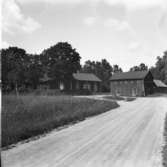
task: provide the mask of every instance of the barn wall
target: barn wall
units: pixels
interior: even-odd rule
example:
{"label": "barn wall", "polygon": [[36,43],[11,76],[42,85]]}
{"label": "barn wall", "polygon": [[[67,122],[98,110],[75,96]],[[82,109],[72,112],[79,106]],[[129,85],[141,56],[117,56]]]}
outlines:
{"label": "barn wall", "polygon": [[144,96],[144,84],[143,80],[120,80],[118,81],[112,81],[110,82],[111,94],[115,95],[130,96]]}
{"label": "barn wall", "polygon": [[145,95],[153,94],[154,92],[154,88],[153,77],[151,73],[147,73],[149,74],[145,77],[144,82],[145,91]]}
{"label": "barn wall", "polygon": [[167,93],[167,88],[165,87],[154,87],[154,93]]}
{"label": "barn wall", "polygon": [[75,90],[73,91],[78,90],[88,89],[92,92],[99,92],[100,90],[100,82],[92,81],[83,81],[73,80],[72,85],[72,90]]}

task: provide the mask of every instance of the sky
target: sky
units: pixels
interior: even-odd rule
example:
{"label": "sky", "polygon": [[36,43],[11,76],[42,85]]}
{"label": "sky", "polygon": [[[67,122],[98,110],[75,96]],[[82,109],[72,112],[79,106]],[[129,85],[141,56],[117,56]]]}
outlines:
{"label": "sky", "polygon": [[25,49],[29,53],[40,53],[45,49],[59,42],[69,42],[79,53],[82,58],[81,61],[82,65],[87,60],[99,61],[105,58],[112,64],[117,64],[125,71],[129,70],[130,67],[144,63],[148,65],[149,67],[155,64],[157,56],[162,56],[164,51],[167,50],[167,0],[3,0],[1,5],[2,13],[2,28],[1,35],[2,39],[1,44],[1,48],[6,48],[9,46],[17,46]]}

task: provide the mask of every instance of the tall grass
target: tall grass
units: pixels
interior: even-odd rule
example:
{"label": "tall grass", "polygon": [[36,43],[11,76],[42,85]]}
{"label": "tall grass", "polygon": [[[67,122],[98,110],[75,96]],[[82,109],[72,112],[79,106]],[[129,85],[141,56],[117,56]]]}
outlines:
{"label": "tall grass", "polygon": [[114,108],[118,107],[118,104],[115,102],[102,101],[87,99],[79,98],[75,98],[71,96],[21,96],[17,97],[13,95],[6,95],[2,97],[2,147],[9,145],[36,135],[42,134],[60,126],[61,126],[78,121],[84,120],[86,117],[102,113]]}

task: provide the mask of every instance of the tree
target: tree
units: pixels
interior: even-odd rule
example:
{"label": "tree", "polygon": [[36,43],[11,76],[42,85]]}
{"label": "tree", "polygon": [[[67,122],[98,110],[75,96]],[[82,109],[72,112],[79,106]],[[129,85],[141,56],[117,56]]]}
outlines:
{"label": "tree", "polygon": [[113,73],[120,73],[124,71],[122,70],[117,64],[113,66]]}
{"label": "tree", "polygon": [[161,57],[158,56],[157,59],[157,63],[156,61],[155,67],[151,67],[150,70],[152,73],[154,77],[155,78],[161,80],[167,84],[167,51],[165,51],[163,56]]}
{"label": "tree", "polygon": [[40,78],[42,78],[44,73],[44,71],[43,66],[40,59],[40,55],[35,54],[33,55],[34,54],[29,54],[28,57],[29,59],[26,72],[26,84],[30,86],[34,89],[36,89],[39,84]]}
{"label": "tree", "polygon": [[27,62],[27,58],[26,51],[23,49],[16,47],[9,47],[9,48],[1,50],[2,68],[2,86],[3,90],[9,89],[11,90],[15,89],[16,91],[16,93],[18,93],[18,89],[25,81],[25,73]]}
{"label": "tree", "polygon": [[106,59],[102,59],[101,61],[89,61],[91,60],[86,61],[82,69],[82,72],[91,73],[93,73],[99,77],[102,81],[101,85],[102,87],[102,91],[109,91],[110,89],[110,85],[109,87],[110,83],[109,80],[112,74],[113,69],[112,68],[112,67],[109,62],[108,63]]}
{"label": "tree", "polygon": [[130,71],[147,71],[148,70],[148,66],[143,63],[142,62],[139,66],[135,66],[131,68],[130,67]]}
{"label": "tree", "polygon": [[53,79],[54,80],[62,80],[66,82],[67,82],[72,79],[72,74],[76,72],[81,69],[80,62],[80,58],[79,54],[69,43],[65,42],[60,42],[55,45],[43,51],[41,55],[41,60],[43,65],[44,65],[49,77]]}

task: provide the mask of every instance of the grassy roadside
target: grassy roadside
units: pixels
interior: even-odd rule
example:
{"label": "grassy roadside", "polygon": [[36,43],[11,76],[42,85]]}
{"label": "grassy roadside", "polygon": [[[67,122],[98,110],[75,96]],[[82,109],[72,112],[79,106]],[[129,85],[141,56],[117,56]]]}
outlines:
{"label": "grassy roadside", "polygon": [[113,100],[118,100],[119,102],[119,100],[132,101],[136,99],[137,98],[132,97],[128,97],[114,96],[103,96],[103,98]]}
{"label": "grassy roadside", "polygon": [[163,149],[163,166],[166,167],[167,167],[167,116],[166,114],[165,127],[164,135],[165,139],[165,145]]}
{"label": "grassy roadside", "polygon": [[102,113],[119,106],[116,102],[102,101],[89,99],[79,98],[75,98],[71,96],[20,96],[18,97],[10,95],[2,96],[2,147],[8,146],[8,145],[19,142],[19,141],[24,140],[37,135],[45,133],[55,128],[72,123],[83,120],[87,117]]}

